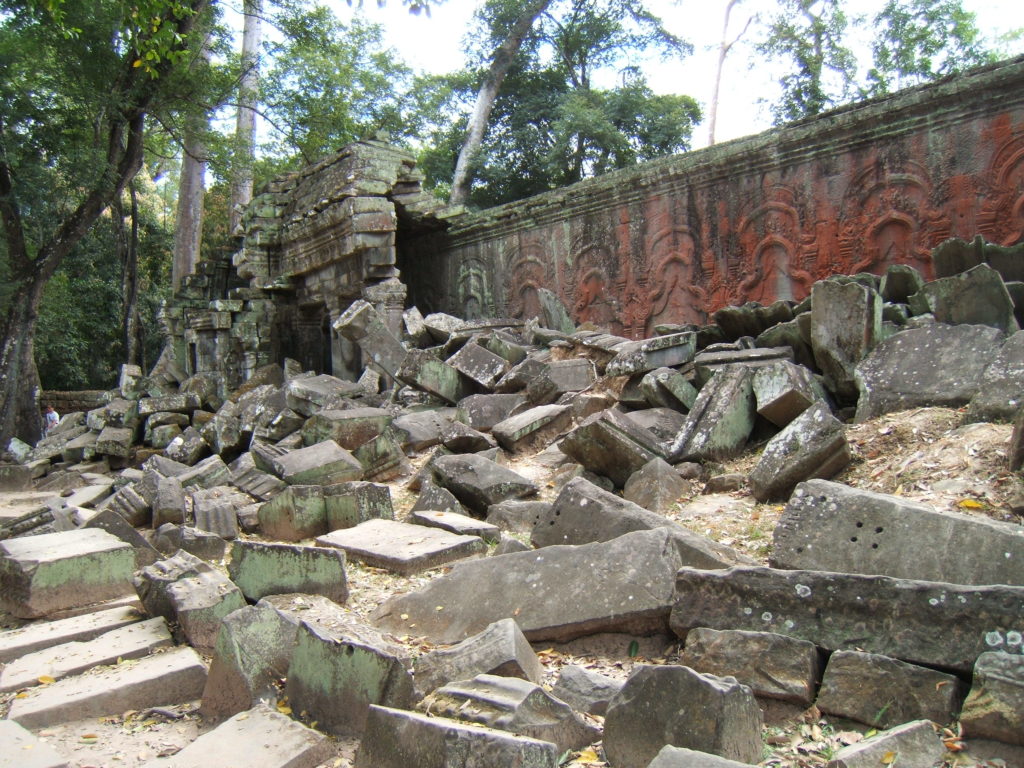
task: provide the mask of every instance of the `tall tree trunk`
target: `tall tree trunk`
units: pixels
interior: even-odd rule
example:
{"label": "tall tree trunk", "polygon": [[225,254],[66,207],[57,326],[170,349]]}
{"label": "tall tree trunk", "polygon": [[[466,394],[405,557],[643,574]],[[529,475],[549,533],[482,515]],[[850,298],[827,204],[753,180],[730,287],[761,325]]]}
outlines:
{"label": "tall tree trunk", "polygon": [[47,278],[39,274],[22,282],[12,297],[3,324],[3,340],[0,344],[0,368],[3,372],[0,382],[0,430],[4,448],[10,437],[16,437],[33,445],[41,436],[43,427],[39,404],[41,386],[34,358],[34,341],[40,304]]}
{"label": "tall tree trunk", "polygon": [[521,14],[516,20],[506,38],[493,54],[491,65],[479,90],[453,176],[450,203],[454,205],[466,203],[472,182],[471,164],[481,145],[493,105],[502,83],[511,67],[524,39],[538,17],[545,11],[551,0],[533,0],[525,5]]}
{"label": "tall tree trunk", "polygon": [[192,273],[198,260],[202,237],[202,226],[204,207],[204,177],[206,165],[205,146],[203,140],[205,125],[192,124],[185,135],[178,191],[178,198],[173,249],[172,274],[172,290],[177,292],[184,277]]}
{"label": "tall tree trunk", "polygon": [[[123,315],[124,362],[131,364],[139,363],[138,344],[138,328],[139,322],[138,309],[138,208],[137,191],[134,183],[130,183],[128,187],[130,199],[130,229],[125,238],[123,265]],[[122,233],[124,230],[124,221],[122,217],[119,222]]]}
{"label": "tall tree trunk", "polygon": [[749,17],[743,29],[731,42],[728,38],[728,32],[730,17],[733,7],[739,4],[740,0],[729,0],[725,10],[721,42],[719,48],[719,53],[714,80],[713,93],[708,112],[708,146],[714,145],[716,140],[716,130],[717,118],[720,96],[720,88],[725,60],[731,48],[745,34],[753,18]]}
{"label": "tall tree trunk", "polygon": [[253,165],[255,154],[256,103],[258,95],[259,61],[258,55],[261,35],[262,0],[245,0],[243,7],[244,21],[241,60],[241,75],[238,93],[238,107],[236,123],[235,152],[232,169],[232,183],[229,213],[229,233],[233,235],[239,230],[244,209],[251,201],[253,192]]}

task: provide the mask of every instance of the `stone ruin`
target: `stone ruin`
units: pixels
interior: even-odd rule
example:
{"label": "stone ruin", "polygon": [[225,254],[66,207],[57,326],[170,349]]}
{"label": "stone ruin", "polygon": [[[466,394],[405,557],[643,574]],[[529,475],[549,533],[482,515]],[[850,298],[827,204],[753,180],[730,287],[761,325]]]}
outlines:
{"label": "stone ruin", "polygon": [[[67,415],[36,447],[11,441],[0,490],[50,492],[46,502],[0,522],[0,606],[15,628],[0,633],[0,764],[68,766],[46,735],[65,722],[135,713],[203,718],[204,733],[160,765],[336,766],[336,745],[353,744],[355,768],[516,765],[555,768],[563,758],[620,768],[780,765],[768,752],[780,706],[798,724],[846,728],[844,745],[810,763],[835,768],[941,765],[956,752],[974,755],[978,765],[1024,765],[1024,528],[962,507],[956,513],[838,482],[853,458],[849,425],[915,407],[961,408],[966,421],[1014,421],[1006,450],[1007,480],[1019,490],[1013,514],[1024,512],[1024,310],[1014,301],[1024,249],[977,240],[947,239],[927,254],[935,279],[904,263],[887,264],[882,274],[822,275],[801,298],[719,307],[704,324],[658,323],[658,333],[638,339],[583,321],[557,290],[535,285],[536,309],[529,317],[466,318],[406,306],[398,269],[416,241],[443,237],[450,214],[422,195],[409,158],[379,142],[363,142],[324,162],[351,182],[343,192],[321,186],[325,174],[304,171],[271,186],[250,211],[247,234],[233,264],[205,263],[167,318],[175,340],[150,375],[128,365],[101,407]],[[766,562],[686,526],[679,501],[716,488],[783,506]],[[613,637],[631,673],[619,677],[550,662],[552,646]],[[742,453],[752,458],[742,475],[715,471]],[[396,588],[378,602],[365,592],[385,575]]]}

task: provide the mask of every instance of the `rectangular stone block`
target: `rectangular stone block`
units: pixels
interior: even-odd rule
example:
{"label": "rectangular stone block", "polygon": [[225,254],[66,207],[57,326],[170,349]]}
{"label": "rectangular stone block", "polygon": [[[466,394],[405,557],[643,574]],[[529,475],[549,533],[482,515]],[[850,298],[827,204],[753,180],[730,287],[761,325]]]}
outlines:
{"label": "rectangular stone block", "polygon": [[64,610],[134,595],[132,582],[135,560],[133,547],[100,529],[81,529],[0,541],[0,601],[6,610],[20,618],[37,618]]}
{"label": "rectangular stone block", "polygon": [[798,485],[775,529],[771,562],[774,567],[890,576],[896,578],[949,582],[968,585],[1001,584],[1024,586],[1024,530],[1019,525],[935,509],[895,496],[867,491],[824,480],[811,480]]}
{"label": "rectangular stone block", "polygon": [[119,627],[140,621],[142,615],[133,607],[116,607],[55,621],[30,624],[20,628],[0,633],[0,664],[7,663],[19,657],[54,646],[77,641],[84,642]]}
{"label": "rectangular stone block", "polygon": [[344,552],[334,548],[308,547],[247,541],[239,541],[232,547],[232,559],[228,568],[229,576],[249,601],[254,602],[268,595],[296,593],[321,595],[339,604],[344,603],[348,596]]}
{"label": "rectangular stone block", "polygon": [[696,351],[696,334],[691,331],[655,337],[621,346],[616,355],[606,366],[605,373],[609,376],[619,376],[647,372],[658,368],[678,366],[691,361]]}
{"label": "rectangular stone block", "polygon": [[914,663],[968,672],[982,652],[1002,649],[1022,631],[1021,607],[1024,603],[1024,586],[971,586],[873,576],[812,571],[738,567],[725,570],[679,569],[676,582],[676,598],[669,624],[679,636],[696,627],[774,632],[807,640],[827,650],[854,648]]}
{"label": "rectangular stone block", "polygon": [[491,390],[499,379],[508,371],[509,367],[508,361],[482,346],[471,341],[465,345],[447,360],[448,364],[472,381],[487,390]]}
{"label": "rectangular stone block", "polygon": [[394,519],[390,488],[384,485],[367,482],[348,482],[325,487],[323,493],[324,506],[328,531],[350,528],[372,519]]}
{"label": "rectangular stone block", "polygon": [[0,467],[0,491],[7,492],[14,492],[31,490],[33,486],[33,473],[32,468],[26,465],[4,465]]}
{"label": "rectangular stone block", "polygon": [[317,485],[308,486],[292,485],[259,507],[258,516],[260,528],[265,536],[282,541],[297,541],[326,533],[328,528],[322,487]]}
{"label": "rectangular stone block", "polygon": [[119,659],[133,659],[149,655],[154,649],[172,645],[173,641],[163,618],[157,617],[111,630],[88,641],[66,643],[27,654],[6,665],[0,673],[0,693],[37,685],[40,677],[46,675],[56,680],[83,672],[96,666],[117,664]]}
{"label": "rectangular stone block", "polygon": [[393,417],[388,411],[380,408],[353,408],[344,410],[324,410],[315,414],[306,421],[301,430],[304,445],[309,446],[327,440],[333,440],[346,450],[353,451],[362,445],[378,436],[391,424]]}
{"label": "rectangular stone block", "polygon": [[125,711],[172,705],[197,699],[201,696],[206,677],[206,668],[198,654],[190,648],[181,648],[174,651],[148,656],[132,664],[119,665],[95,674],[67,678],[51,685],[38,687],[28,691],[25,698],[16,698],[12,703],[8,717],[28,729],[37,729],[75,720],[119,714]]}
{"label": "rectangular stone block", "polygon": [[572,417],[571,406],[551,404],[538,406],[501,421],[493,426],[492,434],[501,446],[507,450],[513,452],[535,448],[539,448],[555,439],[559,433],[569,427]]}
{"label": "rectangular stone block", "polygon": [[288,485],[328,485],[336,483],[361,479],[363,475],[363,468],[355,457],[332,440],[327,440],[308,447],[288,452],[274,460],[274,466],[277,473]]}

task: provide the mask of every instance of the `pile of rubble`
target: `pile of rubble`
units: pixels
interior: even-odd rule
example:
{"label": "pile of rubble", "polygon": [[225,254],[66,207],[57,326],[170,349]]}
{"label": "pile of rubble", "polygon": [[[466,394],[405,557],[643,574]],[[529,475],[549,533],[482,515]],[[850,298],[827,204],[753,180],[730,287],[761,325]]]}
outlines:
{"label": "pile of rubble", "polygon": [[[927,284],[909,267],[820,281],[806,301],[722,309],[706,327],[661,327],[656,337],[637,342],[571,325],[556,301],[548,300],[542,321],[466,321],[408,310],[397,330],[368,302],[355,302],[333,328],[360,347],[370,366],[357,383],[273,365],[224,398],[210,377],[143,376],[129,365],[103,408],[67,416],[35,448],[11,441],[13,462],[0,468],[0,489],[54,492],[45,505],[0,523],[0,604],[22,626],[0,634],[0,687],[9,710],[0,730],[0,765],[68,765],[38,733],[71,720],[170,707],[197,700],[208,731],[175,755],[145,765],[199,766],[221,759],[253,766],[343,765],[329,737],[357,740],[357,767],[513,765],[553,768],[574,756],[575,764],[635,768],[803,764],[936,766],[970,742],[998,765],[1024,764],[1024,532],[1019,523],[948,511],[831,481],[853,459],[846,422],[919,406],[963,407],[968,421],[1017,420],[1007,463],[1016,472],[1024,459],[1024,340],[1011,296],[1021,286],[985,262]],[[786,505],[775,529],[769,566],[677,522],[671,512],[700,484]],[[607,633],[639,637],[676,637],[675,655],[634,666],[624,680],[570,664],[554,679],[532,644],[562,644]],[[850,724],[852,735],[836,753],[785,764],[766,745],[763,712],[779,701]],[[357,611],[349,598],[357,578],[395,573],[392,595]],[[715,474],[721,463],[754,449],[757,457],[745,476]],[[936,251],[936,262],[970,258],[981,246],[951,241]]]}

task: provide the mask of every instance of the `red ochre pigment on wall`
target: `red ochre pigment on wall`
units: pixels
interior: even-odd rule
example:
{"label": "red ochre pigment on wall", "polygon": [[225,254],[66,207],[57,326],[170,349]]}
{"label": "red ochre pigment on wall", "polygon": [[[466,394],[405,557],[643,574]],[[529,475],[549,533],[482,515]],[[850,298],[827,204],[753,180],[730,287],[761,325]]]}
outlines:
{"label": "red ochre pigment on wall", "polygon": [[538,289],[547,288],[559,296],[577,323],[590,322],[631,338],[650,335],[659,323],[704,323],[712,311],[727,305],[805,298],[815,280],[835,273],[882,272],[892,263],[910,264],[932,279],[931,249],[949,237],[984,238],[1007,246],[1024,240],[1024,56],[935,84],[840,110],[752,137],[649,163],[459,219],[448,232],[399,245],[399,263],[412,300],[424,309],[440,309],[464,316],[492,315],[526,317],[539,313]]}

